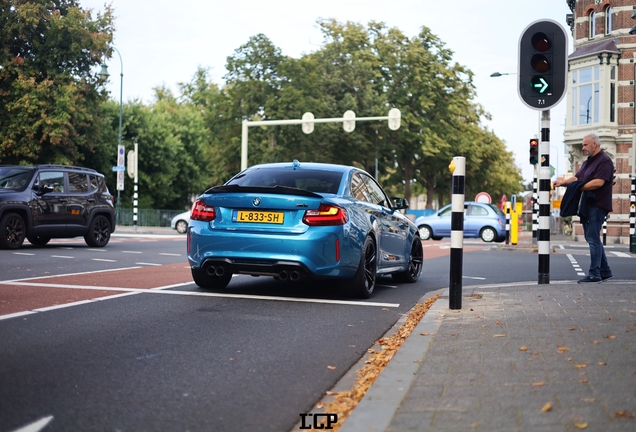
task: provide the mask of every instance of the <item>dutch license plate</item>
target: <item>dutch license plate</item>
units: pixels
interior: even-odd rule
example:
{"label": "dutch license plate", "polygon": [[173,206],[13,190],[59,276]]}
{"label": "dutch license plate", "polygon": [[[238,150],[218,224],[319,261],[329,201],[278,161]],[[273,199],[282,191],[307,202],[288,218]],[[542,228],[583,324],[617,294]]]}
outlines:
{"label": "dutch license plate", "polygon": [[237,211],[236,222],[260,223],[279,224],[283,224],[284,216],[283,212],[250,211],[249,211]]}

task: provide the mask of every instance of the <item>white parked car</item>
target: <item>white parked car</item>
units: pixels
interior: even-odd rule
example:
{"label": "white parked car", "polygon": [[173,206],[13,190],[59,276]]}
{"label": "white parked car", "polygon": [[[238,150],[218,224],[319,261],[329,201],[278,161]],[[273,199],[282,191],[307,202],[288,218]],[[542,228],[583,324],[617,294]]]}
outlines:
{"label": "white parked car", "polygon": [[176,229],[178,233],[184,234],[187,230],[189,224],[190,218],[190,210],[185,212],[181,213],[172,218],[171,223],[171,228]]}

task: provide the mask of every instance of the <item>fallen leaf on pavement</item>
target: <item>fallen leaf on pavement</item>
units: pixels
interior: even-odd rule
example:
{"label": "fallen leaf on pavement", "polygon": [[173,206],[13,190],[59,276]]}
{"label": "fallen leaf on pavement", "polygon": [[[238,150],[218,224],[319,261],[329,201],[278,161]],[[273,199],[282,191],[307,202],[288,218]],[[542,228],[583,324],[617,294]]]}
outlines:
{"label": "fallen leaf on pavement", "polygon": [[351,390],[339,392],[333,396],[334,401],[326,404],[324,408],[324,412],[337,414],[339,422],[331,431],[336,432],[347,417],[356,406],[379,375],[432,305],[438,299],[439,294],[422,303],[418,303],[411,311],[407,317],[406,321],[393,335],[377,340],[376,345],[382,346],[378,351],[370,350],[370,359],[366,361],[367,364],[357,371],[357,378],[351,389]]}
{"label": "fallen leaf on pavement", "polygon": [[578,423],[574,423],[574,427],[578,429],[586,429],[588,427],[588,423],[586,422],[582,422]]}
{"label": "fallen leaf on pavement", "polygon": [[507,335],[503,334],[497,334],[493,335],[493,337],[504,337]]}
{"label": "fallen leaf on pavement", "polygon": [[541,409],[541,412],[546,412],[550,411],[552,407],[552,403],[551,402],[547,402]]}
{"label": "fallen leaf on pavement", "polygon": [[518,349],[521,351],[526,351],[529,349],[525,346],[523,346]]}
{"label": "fallen leaf on pavement", "polygon": [[605,362],[598,362],[598,365],[605,366],[603,365],[607,365],[607,363]]}
{"label": "fallen leaf on pavement", "polygon": [[569,348],[565,346],[562,346],[557,349],[557,351],[560,355],[561,354],[565,352],[570,350]]}
{"label": "fallen leaf on pavement", "polygon": [[544,386],[544,382],[536,382],[531,385],[535,386]]}
{"label": "fallen leaf on pavement", "polygon": [[617,337],[614,335],[609,335],[607,336],[603,336],[606,338],[610,339],[614,339]]}
{"label": "fallen leaf on pavement", "polygon": [[578,369],[586,368],[587,366],[587,364],[575,364],[575,367]]}
{"label": "fallen leaf on pavement", "polygon": [[331,370],[335,370],[337,368],[334,366],[327,366],[327,368]]}
{"label": "fallen leaf on pavement", "polygon": [[495,321],[495,324],[499,325],[502,323],[499,321]]}
{"label": "fallen leaf on pavement", "polygon": [[586,379],[582,379],[577,382],[581,383],[588,383],[588,380]]}
{"label": "fallen leaf on pavement", "polygon": [[614,413],[614,417],[619,418],[635,418],[636,416],[636,415],[630,412],[623,410]]}
{"label": "fallen leaf on pavement", "polygon": [[572,328],[568,328],[568,330],[573,331],[577,329],[574,327],[570,327]]}

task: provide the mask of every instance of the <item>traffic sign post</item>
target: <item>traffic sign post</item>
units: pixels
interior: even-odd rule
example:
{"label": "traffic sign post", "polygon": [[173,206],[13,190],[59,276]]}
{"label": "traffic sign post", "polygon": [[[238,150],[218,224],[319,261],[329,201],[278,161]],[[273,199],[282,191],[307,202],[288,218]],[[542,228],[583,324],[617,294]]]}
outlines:
{"label": "traffic sign post", "polygon": [[[518,65],[518,93],[521,100],[529,108],[541,111],[541,130],[540,143],[530,139],[530,163],[539,165],[539,200],[537,237],[538,241],[538,284],[549,284],[550,248],[550,108],[558,104],[565,95],[567,84],[567,34],[563,26],[554,20],[538,20],[527,26],[522,33],[519,40]],[[536,152],[537,143],[539,154],[538,160]]]}

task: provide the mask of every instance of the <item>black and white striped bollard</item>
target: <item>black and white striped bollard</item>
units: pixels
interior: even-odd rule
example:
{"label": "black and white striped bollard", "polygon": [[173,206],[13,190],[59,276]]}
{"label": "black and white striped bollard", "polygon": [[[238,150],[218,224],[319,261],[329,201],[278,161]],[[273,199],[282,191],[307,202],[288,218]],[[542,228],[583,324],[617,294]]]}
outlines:
{"label": "black and white striped bollard", "polygon": [[462,305],[463,250],[464,216],[465,184],[465,157],[458,156],[454,157],[449,167],[452,174],[452,202],[451,225],[450,273],[449,294],[449,309],[461,309]]}

